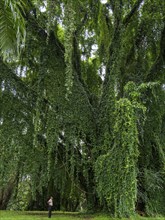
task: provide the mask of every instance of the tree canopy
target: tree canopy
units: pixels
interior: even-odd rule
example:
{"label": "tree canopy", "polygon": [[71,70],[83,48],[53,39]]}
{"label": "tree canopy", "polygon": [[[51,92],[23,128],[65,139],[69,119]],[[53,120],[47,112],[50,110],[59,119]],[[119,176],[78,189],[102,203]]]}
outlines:
{"label": "tree canopy", "polygon": [[[105,1],[95,0],[25,0],[1,0],[0,5],[0,166],[0,208],[44,209],[46,200],[49,195],[55,195],[55,209],[74,211],[83,206],[85,210],[96,211],[107,211],[114,216],[121,217],[133,215],[137,211],[142,211],[149,215],[160,214],[165,214],[164,202],[165,184],[165,62],[165,3],[161,0],[109,0]],[[22,198],[24,203],[19,203]]]}

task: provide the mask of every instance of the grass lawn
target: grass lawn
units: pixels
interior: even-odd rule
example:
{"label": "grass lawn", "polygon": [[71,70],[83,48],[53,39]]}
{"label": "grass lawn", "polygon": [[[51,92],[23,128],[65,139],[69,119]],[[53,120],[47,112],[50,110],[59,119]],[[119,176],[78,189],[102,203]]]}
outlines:
{"label": "grass lawn", "polygon": [[[0,211],[0,220],[41,220],[48,219],[47,214],[47,212],[42,211],[44,212],[38,211],[32,212],[10,211]],[[78,213],[60,212],[53,212],[52,214],[52,218],[50,219],[59,220],[116,220],[118,219],[111,218],[108,216],[101,214],[91,215]],[[120,220],[160,220],[165,220],[165,217],[154,217],[152,218],[144,217],[137,216],[135,217],[119,219]]]}

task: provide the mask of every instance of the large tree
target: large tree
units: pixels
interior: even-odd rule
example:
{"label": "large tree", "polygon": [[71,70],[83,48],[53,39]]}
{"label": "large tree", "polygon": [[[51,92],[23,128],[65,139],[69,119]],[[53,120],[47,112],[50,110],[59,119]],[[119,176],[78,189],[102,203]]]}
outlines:
{"label": "large tree", "polygon": [[[164,90],[165,78],[164,70],[165,56],[165,44],[164,1],[138,0],[123,0],[102,2],[97,0],[73,1],[75,0],[19,1],[6,1],[0,2],[0,43],[1,51],[0,72],[0,97],[1,101],[0,112],[0,130],[1,154],[0,167],[1,171],[0,208],[6,208],[10,200],[17,198],[21,184],[27,181],[31,188],[28,197],[28,209],[44,209],[46,197],[51,194],[56,195],[55,205],[57,209],[76,210],[79,204],[86,203],[85,207],[89,210],[106,209],[115,216],[131,216],[137,209],[151,214],[156,212],[164,213],[164,193],[165,189],[164,174],[165,169],[164,124],[165,112],[164,108],[165,94]],[[40,198],[40,204],[35,202],[36,198]],[[24,34],[26,30],[26,41],[24,41]],[[4,17],[4,12],[9,14]],[[10,25],[6,29],[8,21]]]}

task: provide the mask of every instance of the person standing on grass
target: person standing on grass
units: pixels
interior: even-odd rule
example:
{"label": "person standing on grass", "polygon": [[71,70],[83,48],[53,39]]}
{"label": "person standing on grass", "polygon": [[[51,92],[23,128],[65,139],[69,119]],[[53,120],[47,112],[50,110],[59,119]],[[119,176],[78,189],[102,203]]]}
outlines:
{"label": "person standing on grass", "polygon": [[53,197],[52,196],[48,199],[47,204],[48,202],[48,218],[51,218],[52,211],[53,203]]}

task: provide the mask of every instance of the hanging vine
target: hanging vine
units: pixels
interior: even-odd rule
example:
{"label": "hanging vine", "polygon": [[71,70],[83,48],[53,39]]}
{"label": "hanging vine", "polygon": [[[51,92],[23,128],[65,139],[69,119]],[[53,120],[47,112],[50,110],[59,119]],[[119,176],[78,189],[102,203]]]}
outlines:
{"label": "hanging vine", "polygon": [[76,13],[74,9],[74,1],[72,0],[67,0],[65,6],[65,18],[64,22],[65,28],[64,39],[65,53],[66,73],[66,79],[65,83],[66,89],[66,97],[68,100],[69,94],[71,94],[71,90],[73,85],[73,79],[74,75],[73,64],[73,41],[75,29],[75,15]]}

